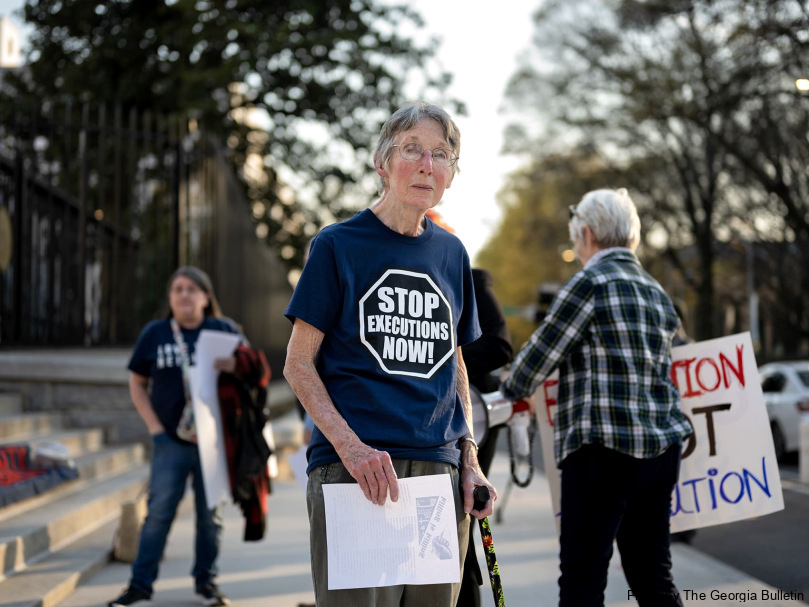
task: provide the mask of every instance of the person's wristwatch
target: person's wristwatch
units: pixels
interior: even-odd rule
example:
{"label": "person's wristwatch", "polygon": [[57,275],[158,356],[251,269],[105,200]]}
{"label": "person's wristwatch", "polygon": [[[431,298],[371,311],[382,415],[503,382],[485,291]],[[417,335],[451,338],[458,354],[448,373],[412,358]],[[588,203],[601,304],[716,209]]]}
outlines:
{"label": "person's wristwatch", "polygon": [[462,438],[459,442],[461,443],[466,442],[471,443],[475,448],[477,452],[478,449],[478,445],[474,438],[467,436]]}

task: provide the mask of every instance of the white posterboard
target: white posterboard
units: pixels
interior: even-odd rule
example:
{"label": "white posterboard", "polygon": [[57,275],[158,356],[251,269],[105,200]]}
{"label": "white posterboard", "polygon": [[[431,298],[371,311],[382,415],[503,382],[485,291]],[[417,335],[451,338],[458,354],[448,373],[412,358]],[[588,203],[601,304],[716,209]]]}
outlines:
{"label": "white posterboard", "polygon": [[[780,511],[784,506],[780,477],[750,334],[744,333],[673,348],[672,376],[681,394],[681,405],[695,432],[684,445],[679,479],[672,496],[671,532],[676,532],[752,518]],[[558,374],[554,373],[535,393],[537,420],[540,431],[546,475],[551,486],[552,502],[559,530],[561,477],[555,461],[553,446],[553,421],[557,404]]]}
{"label": "white posterboard", "polygon": [[328,559],[328,589],[337,589],[460,582],[460,561],[455,504],[449,473],[398,479],[399,497],[395,503],[388,497],[384,506],[378,506],[367,500],[357,484],[327,484],[322,486],[325,504]]}
{"label": "white posterboard", "polygon": [[240,335],[232,333],[203,329],[200,333],[195,346],[195,365],[189,369],[189,377],[199,453],[208,508],[212,509],[231,497],[230,483],[226,457],[224,438],[217,388],[219,372],[213,367],[215,358],[224,358],[232,355],[240,340]]}

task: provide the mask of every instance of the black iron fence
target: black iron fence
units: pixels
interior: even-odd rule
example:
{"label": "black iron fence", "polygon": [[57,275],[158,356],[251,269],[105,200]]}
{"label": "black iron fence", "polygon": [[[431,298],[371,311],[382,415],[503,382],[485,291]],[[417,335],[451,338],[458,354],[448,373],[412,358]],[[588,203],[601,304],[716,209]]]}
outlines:
{"label": "black iron fence", "polygon": [[36,111],[0,124],[0,240],[0,302],[0,345],[54,345],[131,344],[144,324],[166,307],[166,279],[179,264],[194,263],[210,273],[226,313],[243,323],[252,341],[270,350],[282,348],[288,331],[279,311],[269,307],[270,298],[278,305],[287,300],[290,291],[283,266],[255,235],[244,193],[217,143],[185,118],[155,116],[85,103],[39,103]]}

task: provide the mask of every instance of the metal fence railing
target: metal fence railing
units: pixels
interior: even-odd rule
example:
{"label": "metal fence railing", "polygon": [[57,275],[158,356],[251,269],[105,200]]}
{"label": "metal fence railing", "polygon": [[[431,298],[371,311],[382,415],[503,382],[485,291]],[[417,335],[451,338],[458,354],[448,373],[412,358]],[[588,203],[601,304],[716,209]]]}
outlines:
{"label": "metal fence railing", "polygon": [[[269,349],[280,349],[288,332],[280,312],[264,308],[269,320],[247,311],[263,308],[254,298],[287,300],[290,291],[284,267],[255,235],[243,190],[217,142],[185,119],[127,112],[122,108],[65,103],[38,103],[38,112],[0,124],[0,222],[9,225],[6,248],[11,250],[7,267],[0,267],[0,345],[131,344],[144,324],[165,308],[167,278],[178,265],[189,263],[200,266],[210,273],[226,313],[243,323],[253,342]],[[261,260],[261,266],[252,266],[244,260]]]}

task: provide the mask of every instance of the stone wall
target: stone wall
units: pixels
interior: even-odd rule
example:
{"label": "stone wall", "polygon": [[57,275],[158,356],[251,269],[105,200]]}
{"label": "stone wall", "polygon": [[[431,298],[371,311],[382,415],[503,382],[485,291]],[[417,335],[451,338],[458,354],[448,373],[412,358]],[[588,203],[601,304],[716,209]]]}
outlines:
{"label": "stone wall", "polygon": [[[132,404],[128,387],[129,374],[126,368],[130,349],[80,349],[75,350],[27,351],[0,351],[0,392],[18,393],[23,396],[23,412],[60,412],[66,426],[77,428],[103,428],[107,442],[114,444],[148,440],[147,428]],[[269,394],[271,415],[274,419],[295,407],[294,395],[286,382],[279,378],[271,383]]]}

